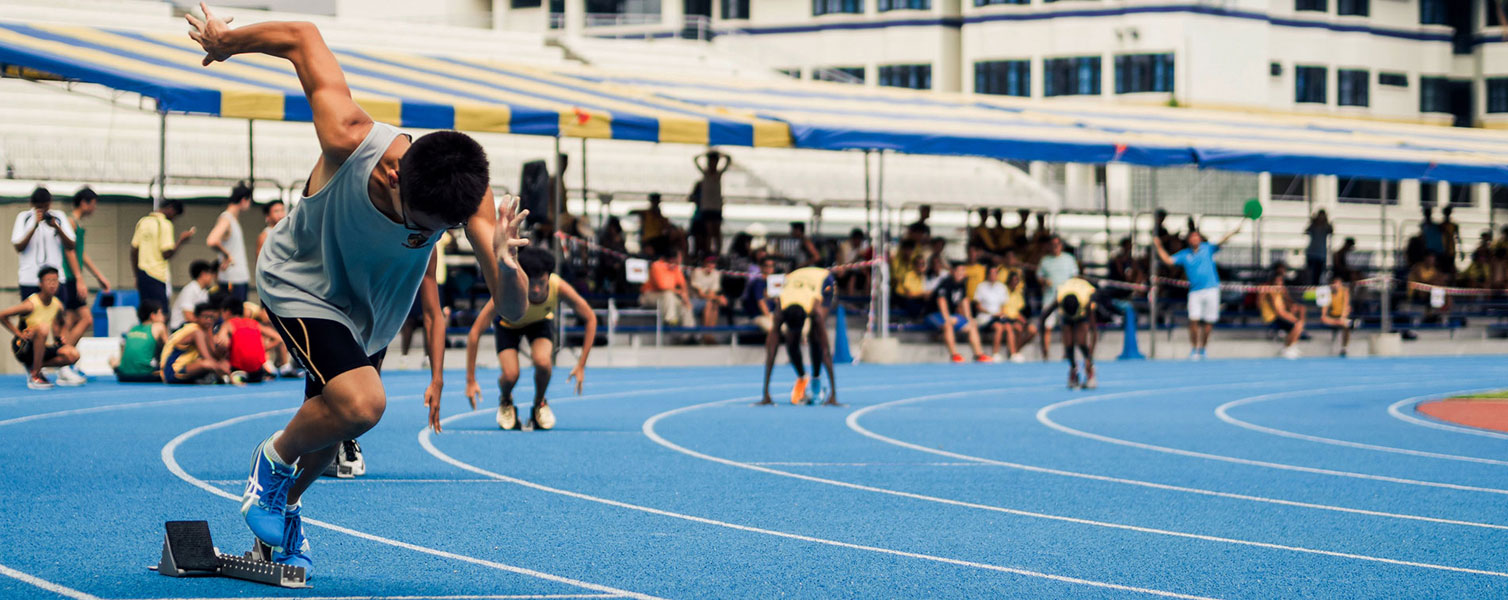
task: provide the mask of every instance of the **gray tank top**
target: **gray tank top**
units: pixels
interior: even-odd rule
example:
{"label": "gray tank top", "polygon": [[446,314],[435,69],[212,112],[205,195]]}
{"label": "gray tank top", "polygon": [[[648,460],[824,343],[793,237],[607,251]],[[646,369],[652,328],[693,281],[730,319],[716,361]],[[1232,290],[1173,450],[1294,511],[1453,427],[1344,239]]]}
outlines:
{"label": "gray tank top", "polygon": [[219,280],[226,283],[245,284],[250,281],[250,273],[246,257],[246,249],[242,228],[237,218],[227,211],[221,213],[219,219],[225,219],[229,221],[228,232],[221,244],[229,251],[231,259],[231,265],[219,274]]}
{"label": "gray tank top", "polygon": [[259,294],[269,310],[281,317],[326,319],[345,324],[370,356],[391,344],[413,304],[432,251],[433,239],[414,249],[405,245],[413,232],[387,218],[373,206],[367,192],[368,177],[399,132],[393,126],[375,123],[365,139],[318,194],[303,198],[269,234],[260,253],[257,280]]}

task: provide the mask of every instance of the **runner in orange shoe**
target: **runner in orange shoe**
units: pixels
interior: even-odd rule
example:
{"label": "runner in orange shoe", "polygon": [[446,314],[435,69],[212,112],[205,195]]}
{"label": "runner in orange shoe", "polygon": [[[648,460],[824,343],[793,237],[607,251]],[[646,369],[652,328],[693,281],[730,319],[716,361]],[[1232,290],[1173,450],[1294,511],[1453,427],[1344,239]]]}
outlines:
{"label": "runner in orange shoe", "polygon": [[[783,335],[790,362],[798,377],[791,393],[791,404],[806,404],[823,395],[820,381],[823,365],[827,368],[830,392],[821,404],[837,406],[835,377],[832,368],[832,357],[825,327],[826,314],[833,300],[837,281],[828,269],[817,267],[805,267],[788,274],[778,298],[767,299],[771,306],[773,323],[767,335],[763,399],[758,405],[772,405],[769,386],[775,358]],[[809,330],[807,333],[815,380],[806,376],[800,343],[804,328]]]}

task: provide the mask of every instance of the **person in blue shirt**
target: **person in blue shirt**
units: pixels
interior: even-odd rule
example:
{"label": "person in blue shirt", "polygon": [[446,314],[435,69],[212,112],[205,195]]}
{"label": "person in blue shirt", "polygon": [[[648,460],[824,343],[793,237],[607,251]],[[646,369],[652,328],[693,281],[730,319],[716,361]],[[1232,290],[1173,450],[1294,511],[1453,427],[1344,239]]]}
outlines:
{"label": "person in blue shirt", "polygon": [[1241,230],[1244,221],[1217,242],[1206,242],[1199,231],[1192,229],[1188,236],[1188,247],[1170,255],[1165,250],[1160,239],[1154,236],[1155,247],[1161,261],[1170,266],[1182,266],[1189,284],[1188,304],[1189,335],[1192,348],[1189,356],[1190,360],[1203,360],[1206,356],[1205,348],[1213,325],[1219,319],[1220,283],[1214,256],[1227,241]]}

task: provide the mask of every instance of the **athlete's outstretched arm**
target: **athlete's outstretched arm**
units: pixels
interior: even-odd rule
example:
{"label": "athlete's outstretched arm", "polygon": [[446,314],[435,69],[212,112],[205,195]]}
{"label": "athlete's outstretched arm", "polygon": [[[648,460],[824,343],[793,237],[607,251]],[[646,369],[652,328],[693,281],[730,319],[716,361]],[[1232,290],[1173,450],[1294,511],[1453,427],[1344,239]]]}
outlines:
{"label": "athlete's outstretched arm", "polygon": [[475,377],[477,357],[482,335],[493,321],[493,302],[489,299],[477,315],[473,324],[468,332],[466,356],[466,389],[465,393],[474,411],[481,394],[480,387]]}
{"label": "athlete's outstretched arm", "polygon": [[466,232],[493,300],[495,315],[505,320],[515,321],[521,318],[528,307],[527,290],[527,279],[517,262],[518,248],[528,245],[529,241],[519,235],[519,228],[528,214],[527,210],[517,211],[518,196],[505,195],[500,206],[495,206],[493,192],[488,188],[475,214],[467,221]]}
{"label": "athlete's outstretched arm", "polygon": [[591,307],[569,283],[561,282],[559,291],[572,305],[574,311],[585,319],[586,323],[585,335],[577,364],[572,370],[568,378],[575,381],[575,389],[578,396],[582,393],[584,382],[584,373],[588,356],[594,344],[597,326],[597,317]]}
{"label": "athlete's outstretched arm", "polygon": [[208,66],[217,61],[224,61],[237,54],[260,53],[285,59],[292,63],[313,113],[313,120],[323,155],[324,168],[332,174],[361,143],[369,131],[373,121],[354,101],[338,61],[325,43],[316,26],[307,22],[265,22],[233,29],[228,26],[230,19],[220,19],[202,2],[203,21],[191,14],[184,15],[194,29],[188,35],[207,52],[202,65]]}
{"label": "athlete's outstretched arm", "polygon": [[431,368],[431,381],[424,394],[424,401],[429,410],[429,423],[436,434],[441,432],[439,416],[443,383],[444,342],[446,325],[439,299],[437,277],[437,253],[432,251],[426,273],[421,281],[419,299],[425,331],[426,352],[429,356]]}

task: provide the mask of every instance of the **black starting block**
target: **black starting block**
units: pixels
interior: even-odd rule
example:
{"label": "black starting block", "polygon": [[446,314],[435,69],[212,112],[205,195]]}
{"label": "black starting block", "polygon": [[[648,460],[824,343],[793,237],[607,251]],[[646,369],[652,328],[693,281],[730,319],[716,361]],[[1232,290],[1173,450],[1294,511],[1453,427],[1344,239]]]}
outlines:
{"label": "black starting block", "polygon": [[277,564],[271,561],[271,549],[259,540],[255,542],[253,550],[242,556],[221,554],[213,544],[207,521],[170,521],[165,524],[166,532],[159,565],[148,567],[162,575],[175,577],[212,576],[228,577],[288,588],[309,588],[304,567]]}

